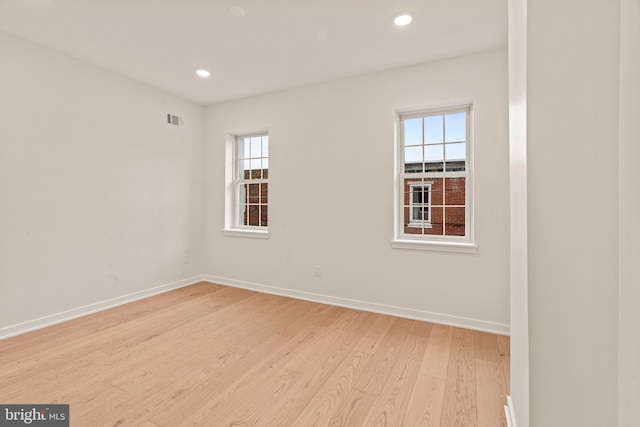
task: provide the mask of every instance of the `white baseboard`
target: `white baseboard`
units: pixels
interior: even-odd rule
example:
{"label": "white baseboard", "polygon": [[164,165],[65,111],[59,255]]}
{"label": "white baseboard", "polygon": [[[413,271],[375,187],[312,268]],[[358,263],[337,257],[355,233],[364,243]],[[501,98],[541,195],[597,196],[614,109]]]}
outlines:
{"label": "white baseboard", "polygon": [[509,335],[509,325],[456,316],[375,303],[275,287],[210,275],[202,275],[166,284],[77,308],[6,327],[0,329],[0,340],[104,310],[141,299],[204,281],[266,293],[326,304],[406,318],[505,335]]}
{"label": "white baseboard", "polygon": [[0,330],[0,339],[6,338],[49,326],[83,316],[104,310],[141,299],[197,283],[203,281],[203,275],[190,278],[158,286],[111,299],[43,317],[33,320],[2,328]]}
{"label": "white baseboard", "polygon": [[266,293],[326,304],[400,317],[452,326],[504,335],[509,335],[510,331],[509,325],[431,312],[362,301],[343,298],[270,286],[210,275],[204,275],[203,280],[214,283]]}
{"label": "white baseboard", "polygon": [[517,427],[513,405],[512,401],[511,396],[507,396],[506,398],[507,404],[504,406],[506,419],[507,421],[507,426],[510,427]]}

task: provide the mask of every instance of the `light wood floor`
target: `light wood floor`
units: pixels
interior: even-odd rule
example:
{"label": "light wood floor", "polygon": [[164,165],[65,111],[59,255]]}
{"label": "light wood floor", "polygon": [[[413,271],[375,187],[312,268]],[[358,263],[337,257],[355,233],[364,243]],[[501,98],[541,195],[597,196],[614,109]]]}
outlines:
{"label": "light wood floor", "polygon": [[307,302],[206,283],[201,283],[16,337],[0,341],[0,403],[70,403],[71,426],[170,426],[382,426],[505,427],[503,407],[509,388],[509,341],[508,337]]}

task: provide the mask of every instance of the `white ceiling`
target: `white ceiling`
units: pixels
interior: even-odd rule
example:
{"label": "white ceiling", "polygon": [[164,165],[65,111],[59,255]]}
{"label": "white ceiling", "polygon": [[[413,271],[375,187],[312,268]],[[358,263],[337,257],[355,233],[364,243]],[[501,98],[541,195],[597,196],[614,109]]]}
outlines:
{"label": "white ceiling", "polygon": [[[0,30],[53,49],[204,105],[290,88],[506,46],[507,42],[506,0],[0,0]],[[393,15],[406,9],[413,12],[414,22],[404,29],[392,25]],[[194,74],[197,68],[206,68],[213,74],[205,81]],[[230,6],[241,6],[245,11],[245,16],[237,17],[229,13]]]}

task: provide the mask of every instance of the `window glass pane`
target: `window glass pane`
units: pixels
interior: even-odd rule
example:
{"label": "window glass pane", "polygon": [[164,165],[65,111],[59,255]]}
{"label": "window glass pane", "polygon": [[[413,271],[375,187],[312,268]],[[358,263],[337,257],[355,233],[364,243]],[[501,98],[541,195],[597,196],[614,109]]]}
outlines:
{"label": "window glass pane", "polygon": [[237,163],[239,164],[238,169],[238,179],[249,179],[250,160],[241,160]]}
{"label": "window glass pane", "polygon": [[421,222],[423,221],[422,212],[422,208],[420,207],[413,207],[412,210],[412,214],[411,221],[413,222],[417,222],[417,221]]}
{"label": "window glass pane", "polygon": [[246,196],[247,198],[246,189],[247,184],[242,184],[238,186],[237,193],[237,199],[238,203],[242,204],[246,204],[247,203]]}
{"label": "window glass pane", "polygon": [[258,204],[260,201],[260,184],[248,184],[248,203],[251,204]]}
{"label": "window glass pane", "polygon": [[424,234],[431,235],[443,235],[443,229],[444,231],[443,222],[443,207],[431,207],[430,212],[431,219],[428,227],[424,227]]}
{"label": "window glass pane", "polygon": [[250,205],[247,207],[248,215],[248,225],[253,226],[258,226],[259,224],[259,205]]}
{"label": "window glass pane", "polygon": [[263,183],[262,185],[261,183],[260,194],[260,203],[265,204],[269,203],[268,202],[268,183]]}
{"label": "window glass pane", "polygon": [[260,207],[260,225],[264,227],[268,226],[268,206],[264,205],[263,205],[261,206]]}
{"label": "window glass pane", "polygon": [[443,116],[430,116],[424,118],[424,134],[425,144],[443,143]]}
{"label": "window glass pane", "polygon": [[458,160],[464,160],[466,157],[466,143],[454,143],[452,144],[446,144],[445,147],[446,157],[447,161]]}
{"label": "window glass pane", "polygon": [[248,219],[247,214],[246,205],[240,204],[242,205],[238,205],[238,224],[241,225],[247,225],[247,221]]}
{"label": "window glass pane", "polygon": [[404,226],[407,227],[410,221],[410,208],[407,206],[405,206],[403,210]]}
{"label": "window glass pane", "polygon": [[404,172],[407,173],[419,173],[423,172],[423,163],[407,163],[409,164],[405,164],[405,168]]}
{"label": "window glass pane", "polygon": [[405,147],[405,162],[404,173],[419,173],[423,172],[422,155],[423,157],[423,146],[416,146],[412,147]]}
{"label": "window glass pane", "polygon": [[450,236],[465,236],[465,207],[445,207],[445,235]]}
{"label": "window glass pane", "polygon": [[261,145],[262,138],[260,137],[253,137],[249,140],[251,140],[251,158],[257,158],[261,157],[262,147],[262,143]]}
{"label": "window glass pane", "polygon": [[239,143],[238,152],[241,159],[249,158],[250,156],[250,145],[247,139],[242,137],[239,141]]}
{"label": "window glass pane", "polygon": [[405,163],[422,163],[423,159],[423,146],[419,146],[415,147],[405,147]]}
{"label": "window glass pane", "polygon": [[251,159],[251,170],[252,168],[251,174],[251,178],[254,179],[259,179],[261,178],[261,174],[262,166],[261,159],[257,158],[259,159]]}
{"label": "window glass pane", "polygon": [[413,186],[412,189],[412,203],[416,203],[421,204],[423,201],[423,194],[422,187],[417,186]]}
{"label": "window glass pane", "polygon": [[449,114],[445,116],[445,132],[446,142],[451,142],[466,141],[466,113],[460,112],[461,113]]}
{"label": "window glass pane", "polygon": [[444,171],[444,162],[429,162],[431,163],[426,163],[424,164],[425,172],[440,172]]}
{"label": "window glass pane", "polygon": [[405,146],[422,145],[422,118],[414,118],[412,119],[407,119],[403,121],[404,125],[404,142]]}
{"label": "window glass pane", "polygon": [[445,205],[465,205],[465,185],[466,183],[465,178],[462,177],[458,178],[445,178]]}
{"label": "window glass pane", "polygon": [[436,178],[438,179],[429,180],[433,182],[431,185],[430,197],[430,201],[431,205],[443,205],[443,190],[444,180],[441,178]]}
{"label": "window glass pane", "polygon": [[444,145],[440,144],[436,145],[424,146],[425,152],[425,162],[431,162],[440,161],[444,160]]}
{"label": "window glass pane", "polygon": [[461,160],[457,161],[447,161],[446,164],[446,171],[448,172],[465,171],[466,166],[464,160]]}
{"label": "window glass pane", "polygon": [[264,171],[268,170],[269,166],[269,159],[267,158],[263,158],[262,161],[262,168]]}
{"label": "window glass pane", "polygon": [[262,139],[262,157],[268,157],[269,155],[269,137],[267,136],[263,136]]}

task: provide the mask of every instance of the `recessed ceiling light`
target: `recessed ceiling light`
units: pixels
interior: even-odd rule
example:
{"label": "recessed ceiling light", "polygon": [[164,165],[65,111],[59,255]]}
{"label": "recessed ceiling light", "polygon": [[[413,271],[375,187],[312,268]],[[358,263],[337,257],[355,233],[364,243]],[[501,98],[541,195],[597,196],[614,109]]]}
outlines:
{"label": "recessed ceiling light", "polygon": [[198,69],[197,71],[196,69],[196,73],[199,77],[203,78],[206,78],[210,76],[210,72],[208,70],[204,69]]}
{"label": "recessed ceiling light", "polygon": [[245,15],[245,9],[241,7],[236,5],[233,5],[229,7],[228,11],[230,15],[237,17],[241,17]]}
{"label": "recessed ceiling light", "polygon": [[395,16],[393,21],[396,26],[402,27],[407,25],[412,22],[412,17],[410,13],[406,12],[401,12],[403,13],[400,13]]}

